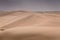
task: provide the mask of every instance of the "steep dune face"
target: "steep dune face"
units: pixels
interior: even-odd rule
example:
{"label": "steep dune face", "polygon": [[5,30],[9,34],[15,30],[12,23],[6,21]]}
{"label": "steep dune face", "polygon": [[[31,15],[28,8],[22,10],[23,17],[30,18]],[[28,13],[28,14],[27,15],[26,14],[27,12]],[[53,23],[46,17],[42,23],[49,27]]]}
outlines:
{"label": "steep dune face", "polygon": [[42,27],[40,26],[51,27],[59,27],[60,25],[60,16],[59,12],[39,12],[41,13],[31,12],[19,11],[15,12],[10,12],[11,14],[4,16],[0,17],[0,27],[3,28],[10,28],[18,26],[39,26]]}

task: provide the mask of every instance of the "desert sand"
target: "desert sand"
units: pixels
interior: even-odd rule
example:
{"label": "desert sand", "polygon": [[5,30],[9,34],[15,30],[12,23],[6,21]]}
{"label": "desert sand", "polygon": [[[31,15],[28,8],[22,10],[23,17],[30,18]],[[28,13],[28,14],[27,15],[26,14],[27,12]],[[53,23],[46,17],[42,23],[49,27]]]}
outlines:
{"label": "desert sand", "polygon": [[[14,30],[16,30],[17,31],[17,34],[16,35],[18,36],[18,33],[19,35],[22,35],[28,39],[26,39],[22,37],[23,39],[21,39],[21,40],[35,40],[36,39],[36,40],[45,40],[46,39],[46,40],[60,40],[60,11],[55,11],[53,12],[53,11],[49,11],[49,12],[32,12],[32,11],[12,11],[12,12],[6,12],[6,13],[1,14],[2,12],[0,13],[1,16],[0,16],[0,39],[1,37],[5,40],[5,36],[4,35],[6,35],[8,33],[8,36],[10,36],[11,35],[12,36],[14,34],[15,31]],[[40,36],[37,35],[35,37],[34,36],[31,39],[30,36],[29,36],[29,39],[28,36],[27,37],[25,36],[24,35],[29,34],[29,35],[32,35],[31,33],[34,33],[35,34],[35,33],[39,34]],[[27,30],[24,29],[24,27],[27,27]],[[25,30],[26,34],[23,35],[24,32]],[[47,36],[48,38],[47,39],[45,35],[49,35]],[[9,40],[14,40],[9,37],[10,39]],[[17,29],[19,29],[20,28],[19,32]],[[31,32],[28,31],[31,30]],[[19,34],[19,33],[22,33],[22,34]],[[43,34],[43,36],[40,35]],[[12,38],[15,37],[13,36]],[[42,29],[41,27],[43,27]],[[9,34],[10,32],[11,34]],[[2,35],[4,36],[2,37]],[[8,40],[7,38],[6,40]],[[42,39],[39,39],[42,38]],[[34,29],[34,31],[33,30]],[[8,31],[6,32],[6,31]],[[37,31],[39,31],[37,32]],[[34,32],[36,32],[34,33]],[[17,27],[17,28],[16,27]],[[29,27],[30,27],[30,28]],[[32,28],[31,27],[32,27]],[[35,27],[36,27],[36,28]],[[31,29],[30,28],[31,28]],[[11,30],[12,29],[12,30]],[[35,30],[36,29],[36,30]],[[23,30],[24,30],[24,31]],[[27,31],[27,32],[26,31]],[[32,31],[33,31],[33,32]],[[45,31],[45,32],[44,32]],[[55,32],[56,31],[56,32]],[[43,33],[42,33],[43,32]],[[30,33],[30,34],[29,33]],[[40,33],[41,33],[41,34]],[[4,34],[4,35],[3,35]],[[55,37],[54,37],[55,36]],[[4,38],[3,37],[4,37]],[[19,38],[19,37],[18,37]],[[34,39],[35,38],[35,39]],[[55,39],[56,38],[56,39]],[[1,39],[2,40],[2,39]],[[16,39],[17,40],[17,39]],[[19,40],[20,40],[20,39]]]}
{"label": "desert sand", "polygon": [[54,27],[56,28],[52,27],[39,27],[33,26],[35,27],[29,26],[31,27],[15,27],[10,29],[6,29],[5,31],[0,32],[0,40],[60,40],[60,30],[59,32],[60,28],[60,27]]}
{"label": "desert sand", "polygon": [[[0,28],[6,28],[7,29],[7,28],[16,27],[16,26],[40,26],[41,27],[41,26],[45,26],[45,27],[60,27],[60,14],[59,14],[59,11],[58,12],[30,12],[30,11],[27,12],[27,11],[26,12],[25,11],[12,11],[12,12],[8,12],[9,13],[3,14],[2,16],[0,16]],[[2,15],[0,14],[0,15]],[[8,14],[8,15],[7,15]]]}

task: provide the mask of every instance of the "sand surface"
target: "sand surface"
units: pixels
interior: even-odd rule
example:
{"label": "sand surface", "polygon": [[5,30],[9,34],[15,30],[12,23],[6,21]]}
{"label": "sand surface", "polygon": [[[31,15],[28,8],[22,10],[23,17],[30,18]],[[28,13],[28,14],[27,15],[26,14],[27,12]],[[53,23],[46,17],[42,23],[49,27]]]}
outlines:
{"label": "sand surface", "polygon": [[[8,28],[20,26],[20,27],[23,26],[39,26],[42,27],[40,26],[51,27],[60,27],[60,16],[59,12],[38,12],[40,13],[36,12],[25,12],[21,11],[23,12],[17,11],[15,12],[11,12],[4,14],[1,16],[0,17],[0,28]],[[0,13],[0,15],[1,15],[1,14]],[[7,14],[8,14],[8,15],[7,16]]]}
{"label": "sand surface", "polygon": [[[0,40],[2,40],[1,37],[3,38],[3,40],[8,40],[9,39],[9,40],[13,40],[13,39],[15,40],[14,37],[16,37],[17,38],[16,40],[18,39],[18,40],[60,40],[60,12],[27,12],[27,11],[25,12],[25,11],[13,11],[13,12],[7,12],[4,14],[4,13],[3,14],[0,14],[1,16],[0,16]],[[21,37],[17,36],[20,35]],[[27,28],[24,28],[24,27],[27,27]],[[34,33],[33,35],[31,33]],[[17,27],[16,29],[15,27]],[[40,27],[42,27],[41,29]],[[41,34],[43,34],[42,36]],[[22,38],[22,39],[20,39],[20,38]],[[35,27],[37,27],[35,28]],[[34,31],[32,32],[32,31]],[[10,34],[10,33],[12,33]],[[40,33],[42,33],[40,34]],[[4,35],[2,36],[2,35]],[[29,28],[30,27],[30,28]],[[32,27],[32,28],[31,28]],[[15,32],[16,32],[16,33]],[[26,33],[26,34],[25,34]],[[8,34],[8,35],[7,34]],[[23,34],[24,34],[24,35]],[[7,36],[6,36],[7,35]],[[9,37],[9,38],[8,37]],[[11,37],[11,38],[10,37]],[[7,39],[8,38],[8,39]],[[13,38],[13,39],[12,38]],[[18,38],[19,38],[19,39]]]}
{"label": "sand surface", "polygon": [[41,27],[33,26],[27,27],[29,26],[25,27],[27,26],[23,27],[16,27],[4,30],[5,31],[0,31],[0,40],[60,40],[60,27]]}

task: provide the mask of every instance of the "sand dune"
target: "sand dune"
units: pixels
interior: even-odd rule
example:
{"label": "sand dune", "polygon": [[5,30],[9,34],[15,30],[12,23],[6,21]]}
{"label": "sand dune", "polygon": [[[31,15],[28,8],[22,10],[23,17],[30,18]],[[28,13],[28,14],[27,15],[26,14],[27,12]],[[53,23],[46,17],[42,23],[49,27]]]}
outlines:
{"label": "sand dune", "polygon": [[[24,11],[14,11],[10,12],[5,12],[7,13],[1,12],[0,11],[0,15],[1,15],[0,18],[0,40],[60,40],[60,12],[55,12],[57,11],[53,12],[38,12]],[[2,15],[1,13],[3,13]],[[43,34],[43,35],[42,36],[42,34]]]}
{"label": "sand dune", "polygon": [[0,27],[3,27],[16,21],[19,20],[23,19],[30,16],[31,14],[19,12],[15,13],[12,13],[8,15],[0,17]]}
{"label": "sand dune", "polygon": [[31,12],[19,11],[13,11],[15,12],[10,12],[11,14],[4,16],[0,17],[0,27],[3,28],[9,28],[19,26],[43,26],[48,27],[46,26],[50,27],[48,26],[53,27],[59,27],[60,25],[60,16],[59,12]]}

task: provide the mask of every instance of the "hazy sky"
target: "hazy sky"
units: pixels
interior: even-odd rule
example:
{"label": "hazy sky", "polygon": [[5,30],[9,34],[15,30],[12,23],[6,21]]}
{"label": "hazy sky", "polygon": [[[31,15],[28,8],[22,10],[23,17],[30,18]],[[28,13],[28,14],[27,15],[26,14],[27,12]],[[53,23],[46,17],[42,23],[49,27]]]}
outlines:
{"label": "hazy sky", "polygon": [[0,0],[0,10],[27,10],[40,11],[60,11],[60,0]]}

